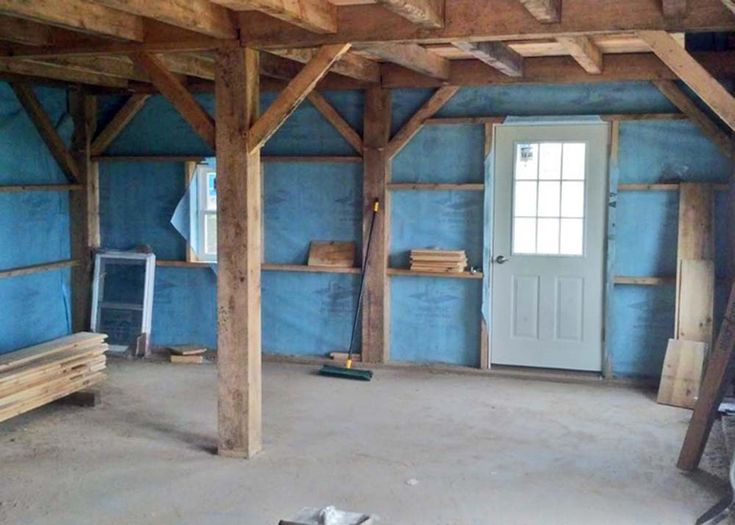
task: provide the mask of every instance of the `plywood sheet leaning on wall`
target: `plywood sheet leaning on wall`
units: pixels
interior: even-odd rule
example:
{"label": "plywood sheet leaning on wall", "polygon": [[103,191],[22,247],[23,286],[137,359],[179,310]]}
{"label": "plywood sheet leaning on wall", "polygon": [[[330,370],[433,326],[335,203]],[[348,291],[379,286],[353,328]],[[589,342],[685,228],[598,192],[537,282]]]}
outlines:
{"label": "plywood sheet leaning on wall", "polygon": [[713,336],[714,294],[715,275],[714,260],[705,260],[683,259],[679,261],[678,280],[678,319],[677,338],[689,341],[698,341],[709,345]]}
{"label": "plywood sheet leaning on wall", "polygon": [[657,403],[674,406],[693,409],[699,394],[704,360],[708,345],[702,342],[670,339],[667,347],[657,399]]}
{"label": "plywood sheet leaning on wall", "polygon": [[352,242],[328,241],[311,241],[308,260],[308,266],[337,267],[341,267],[350,268],[354,267],[356,248],[356,244]]}

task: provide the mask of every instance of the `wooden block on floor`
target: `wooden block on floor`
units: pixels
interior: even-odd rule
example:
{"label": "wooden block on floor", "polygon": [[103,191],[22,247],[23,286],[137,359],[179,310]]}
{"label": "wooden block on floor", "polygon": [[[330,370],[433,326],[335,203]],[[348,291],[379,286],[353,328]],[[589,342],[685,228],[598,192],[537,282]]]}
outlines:
{"label": "wooden block on floor", "polygon": [[170,355],[170,363],[183,364],[202,364],[204,361],[204,355]]}
{"label": "wooden block on floor", "polygon": [[197,355],[205,354],[208,348],[197,345],[177,345],[175,346],[169,346],[168,349],[171,354],[182,356]]}
{"label": "wooden block on floor", "polygon": [[94,407],[99,405],[101,401],[101,393],[97,390],[84,390],[69,394],[57,400],[57,403],[82,407]]}
{"label": "wooden block on floor", "polygon": [[668,343],[657,400],[658,403],[678,407],[693,409],[699,395],[707,345],[703,342],[678,339],[670,339]]}
{"label": "wooden block on floor", "polygon": [[[347,360],[348,352],[330,352],[330,358],[334,360],[345,361]],[[354,354],[353,352],[352,359],[353,362],[361,362],[361,354]]]}
{"label": "wooden block on floor", "polygon": [[352,242],[328,241],[311,241],[308,260],[308,266],[336,267],[353,268],[355,262],[356,244]]}

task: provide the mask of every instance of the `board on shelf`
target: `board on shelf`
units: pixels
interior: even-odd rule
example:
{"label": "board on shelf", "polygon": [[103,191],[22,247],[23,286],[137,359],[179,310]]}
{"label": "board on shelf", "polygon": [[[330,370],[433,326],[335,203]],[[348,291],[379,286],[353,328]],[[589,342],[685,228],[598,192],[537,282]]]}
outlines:
{"label": "board on shelf", "polygon": [[356,247],[355,242],[329,241],[311,241],[308,260],[308,266],[322,267],[353,268],[355,259]]}

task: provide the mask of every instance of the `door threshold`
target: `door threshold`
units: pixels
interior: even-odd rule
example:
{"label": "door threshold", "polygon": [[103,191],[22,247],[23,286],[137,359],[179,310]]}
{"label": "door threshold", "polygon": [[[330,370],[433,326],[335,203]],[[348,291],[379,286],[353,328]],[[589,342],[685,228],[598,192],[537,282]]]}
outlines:
{"label": "door threshold", "polygon": [[531,379],[537,379],[564,382],[573,382],[598,383],[606,380],[600,372],[595,372],[571,370],[543,368],[503,365],[493,365],[487,372],[492,375],[508,377]]}

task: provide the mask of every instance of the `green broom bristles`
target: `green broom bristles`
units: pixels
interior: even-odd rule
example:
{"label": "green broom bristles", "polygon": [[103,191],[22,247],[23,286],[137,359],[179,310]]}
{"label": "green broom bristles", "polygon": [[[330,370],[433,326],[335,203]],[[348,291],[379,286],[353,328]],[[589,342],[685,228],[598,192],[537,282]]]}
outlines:
{"label": "green broom bristles", "polygon": [[369,370],[349,369],[341,367],[337,367],[328,365],[324,365],[319,371],[320,375],[366,381],[371,381],[373,376],[373,372]]}

